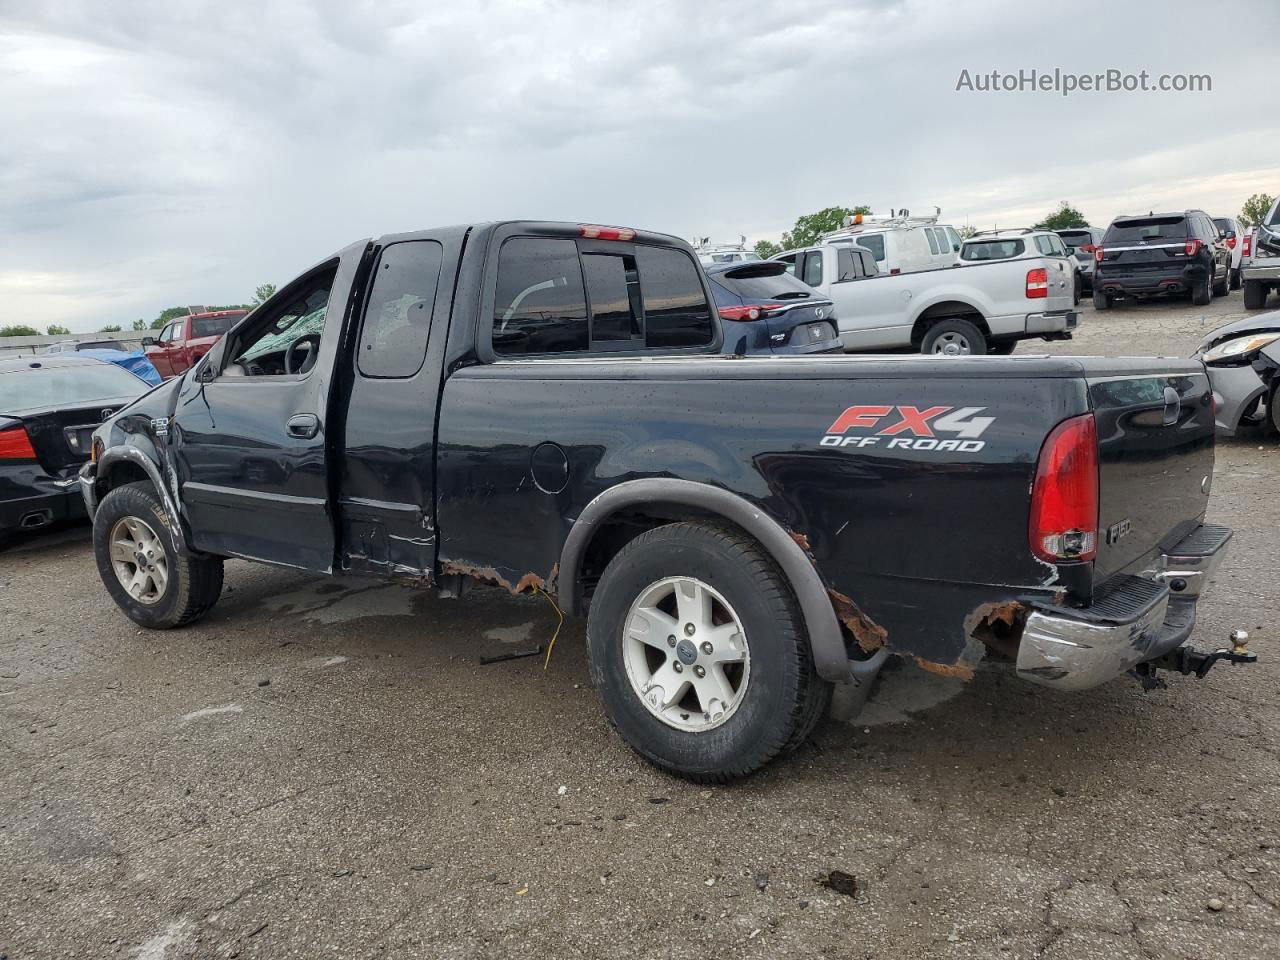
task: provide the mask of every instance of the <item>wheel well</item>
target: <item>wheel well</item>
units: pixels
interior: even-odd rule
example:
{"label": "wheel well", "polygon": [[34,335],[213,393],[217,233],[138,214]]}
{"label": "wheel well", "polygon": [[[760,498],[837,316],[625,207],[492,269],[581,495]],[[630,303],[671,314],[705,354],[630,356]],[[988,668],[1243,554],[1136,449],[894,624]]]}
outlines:
{"label": "wheel well", "polygon": [[985,336],[990,336],[990,330],[982,313],[970,304],[960,301],[946,301],[933,305],[922,312],[913,325],[911,340],[913,347],[920,348],[929,328],[937,322],[946,319],[963,319],[972,323],[980,329]]}
{"label": "wheel well", "polygon": [[143,468],[136,464],[126,461],[122,461],[111,465],[105,476],[99,478],[99,487],[100,493],[104,494],[117,487],[136,482],[143,481],[150,483],[151,479]]}
{"label": "wheel well", "polygon": [[[619,510],[597,525],[584,550],[576,584],[565,584],[564,588],[580,591],[582,613],[589,609],[591,597],[601,575],[613,558],[629,543],[644,532],[668,524],[689,521],[702,521],[729,528],[754,540],[750,533],[719,514],[676,503],[647,502],[640,508]],[[761,543],[762,552],[769,553]]]}

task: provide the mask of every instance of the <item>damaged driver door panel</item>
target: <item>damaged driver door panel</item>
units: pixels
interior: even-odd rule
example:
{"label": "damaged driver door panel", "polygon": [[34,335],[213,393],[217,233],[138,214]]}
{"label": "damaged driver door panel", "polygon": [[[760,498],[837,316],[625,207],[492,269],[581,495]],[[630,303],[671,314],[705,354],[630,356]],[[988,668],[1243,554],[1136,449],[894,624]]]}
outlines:
{"label": "damaged driver door panel", "polygon": [[351,360],[344,373],[349,401],[342,431],[343,454],[339,460],[339,515],[342,534],[341,567],[353,573],[432,579],[436,545],[433,484],[435,453],[434,429],[439,388],[439,360],[426,361],[429,354],[442,350],[448,318],[454,277],[465,232],[446,230],[385,237],[376,244],[367,290],[352,336]]}
{"label": "damaged driver door panel", "polygon": [[352,285],[367,246],[362,241],[314,268],[276,294],[229,333],[184,382],[173,414],[172,450],[195,549],[321,572],[331,571],[334,553],[334,532],[326,455],[327,417],[334,364]]}

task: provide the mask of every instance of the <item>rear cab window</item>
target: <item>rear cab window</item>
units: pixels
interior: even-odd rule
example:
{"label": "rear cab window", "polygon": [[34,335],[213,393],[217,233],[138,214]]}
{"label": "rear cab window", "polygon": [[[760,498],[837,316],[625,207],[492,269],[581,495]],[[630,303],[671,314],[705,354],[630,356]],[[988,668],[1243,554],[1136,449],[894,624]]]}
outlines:
{"label": "rear cab window", "polygon": [[678,349],[711,346],[717,334],[698,265],[684,250],[641,242],[577,241],[564,237],[516,237],[507,238],[499,248],[492,334],[492,350],[500,356]]}
{"label": "rear cab window", "polygon": [[963,246],[959,258],[968,262],[983,262],[987,261],[1013,259],[1021,256],[1027,251],[1023,239],[1007,239],[1003,240],[994,240],[972,241]]}

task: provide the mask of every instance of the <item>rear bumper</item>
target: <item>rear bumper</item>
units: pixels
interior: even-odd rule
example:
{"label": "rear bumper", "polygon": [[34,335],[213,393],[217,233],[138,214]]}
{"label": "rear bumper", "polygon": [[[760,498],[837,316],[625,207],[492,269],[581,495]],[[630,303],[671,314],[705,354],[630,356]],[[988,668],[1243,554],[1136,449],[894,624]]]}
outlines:
{"label": "rear bumper", "polygon": [[1196,622],[1196,605],[1223,557],[1233,531],[1224,527],[1203,524],[1140,576],[1114,576],[1095,597],[1092,605],[1081,609],[1038,604],[1027,618],[1017,655],[1017,674],[1025,680],[1064,690],[1079,690],[1097,686],[1147,661],[1157,659],[1187,641]]}
{"label": "rear bumper", "polygon": [[1202,283],[1209,276],[1208,269],[1202,264],[1194,264],[1128,271],[1118,270],[1095,270],[1093,278],[1094,288],[1112,294],[1150,295],[1164,293],[1175,293],[1188,291],[1194,284]]}
{"label": "rear bumper", "polygon": [[0,534],[10,534],[41,529],[55,522],[84,516],[84,505],[74,473],[62,478],[47,476],[38,471],[24,476],[6,476],[0,486]]}
{"label": "rear bumper", "polygon": [[1079,318],[1078,312],[1074,310],[1027,314],[1025,322],[1025,331],[1028,335],[1041,336],[1046,334],[1063,333],[1072,331],[1078,326]]}
{"label": "rear bumper", "polygon": [[1261,281],[1269,283],[1280,282],[1280,262],[1263,265],[1251,261],[1242,265],[1241,270],[1241,281]]}

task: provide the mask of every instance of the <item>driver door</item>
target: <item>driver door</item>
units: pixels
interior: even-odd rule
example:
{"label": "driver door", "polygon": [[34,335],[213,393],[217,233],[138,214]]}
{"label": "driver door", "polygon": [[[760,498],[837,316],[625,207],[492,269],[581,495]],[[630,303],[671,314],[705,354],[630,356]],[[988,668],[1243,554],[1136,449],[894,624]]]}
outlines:
{"label": "driver door", "polygon": [[354,285],[364,264],[368,244],[361,241],[289,284],[225,335],[188,376],[180,392],[170,428],[180,487],[180,499],[190,525],[192,542],[196,549],[321,572],[332,571],[335,543],[334,513],[329,489],[327,420],[334,369]]}

